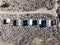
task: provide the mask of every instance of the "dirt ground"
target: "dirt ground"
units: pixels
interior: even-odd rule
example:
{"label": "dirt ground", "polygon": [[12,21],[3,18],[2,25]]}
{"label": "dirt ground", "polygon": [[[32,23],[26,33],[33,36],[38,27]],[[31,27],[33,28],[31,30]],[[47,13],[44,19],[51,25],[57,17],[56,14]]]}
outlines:
{"label": "dirt ground", "polygon": [[[40,28],[40,25],[35,26],[37,25],[32,26],[34,25],[30,26],[23,26],[23,20],[28,19],[33,19],[31,20],[39,19],[43,19],[41,20],[48,19],[52,20],[57,19],[57,17],[58,15],[56,11],[58,7],[57,0],[52,0],[54,1],[50,0],[49,1],[47,0],[0,0],[0,41],[0,45],[60,45],[60,24],[59,22],[59,27],[58,29],[58,25],[52,26],[50,27]],[[13,20],[16,19],[21,20],[20,25],[15,27],[13,24]],[[8,24],[6,25],[3,24],[3,20],[6,18],[10,18],[11,20],[12,21]],[[3,7],[1,7],[2,4],[4,4],[4,2],[9,2],[7,3],[12,4],[10,6],[5,8]],[[53,34],[52,31],[53,27],[56,33],[55,35],[51,35]],[[45,6],[43,2],[47,3],[46,4]],[[49,4],[51,4],[52,2],[52,5],[49,6]],[[49,9],[47,9],[48,6]]]}

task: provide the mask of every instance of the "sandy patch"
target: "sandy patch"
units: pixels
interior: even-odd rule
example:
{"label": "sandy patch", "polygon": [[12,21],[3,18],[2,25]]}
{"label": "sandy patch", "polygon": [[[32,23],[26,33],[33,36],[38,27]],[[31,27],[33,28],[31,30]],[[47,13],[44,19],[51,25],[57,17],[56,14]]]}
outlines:
{"label": "sandy patch", "polygon": [[33,42],[32,40],[33,45],[41,45],[41,44],[43,40],[38,38],[34,38]]}

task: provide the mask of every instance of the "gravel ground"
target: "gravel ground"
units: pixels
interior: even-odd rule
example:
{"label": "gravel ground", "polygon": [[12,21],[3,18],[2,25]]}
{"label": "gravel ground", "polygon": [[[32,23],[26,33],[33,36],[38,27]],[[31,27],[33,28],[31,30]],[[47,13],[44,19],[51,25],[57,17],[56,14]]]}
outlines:
{"label": "gravel ground", "polygon": [[[45,8],[49,10],[52,10],[54,8],[55,2],[54,0],[19,0],[17,1],[17,0],[12,0],[7,3],[12,3],[12,5],[9,6],[9,7],[4,8],[4,7],[0,7],[0,10],[3,10],[3,11],[35,11],[41,8]],[[4,2],[6,2],[6,0],[0,2],[3,2],[1,3],[2,6],[4,4]],[[3,4],[2,4],[3,3]]]}
{"label": "gravel ground", "polygon": [[[0,14],[0,43],[2,42],[2,44],[1,43],[0,45],[56,45],[60,45],[60,27],[59,29],[58,25],[52,26],[50,27],[40,28],[40,25],[25,26],[23,26],[23,20],[28,19],[32,19],[33,20],[38,19],[42,19],[42,20],[46,19],[50,19],[53,20],[58,18],[56,16],[55,18],[52,14],[42,13],[37,13],[31,14],[33,13],[29,14],[31,13],[27,14]],[[0,1],[1,3],[0,4],[0,11],[7,11],[5,12],[10,11],[18,11],[16,12],[23,11],[21,12],[28,11],[34,11],[38,10],[42,8],[49,10],[52,10],[54,8],[55,4],[55,0],[54,1],[52,0],[9,0],[11,1],[7,0],[2,0]],[[17,19],[21,21],[19,26],[14,26],[13,24],[13,20],[16,19]],[[10,18],[11,20],[12,21],[8,24],[3,24],[3,20],[6,18]],[[1,6],[1,5],[5,3],[6,2],[10,4],[11,3],[13,4],[8,6],[10,7],[4,7],[6,8],[2,7]],[[54,30],[55,33],[53,34],[52,30]],[[59,11],[56,13],[59,14]]]}
{"label": "gravel ground", "polygon": [[[37,25],[33,26],[34,25],[30,26],[23,26],[22,23],[23,25],[22,21],[26,19],[34,19],[32,20],[38,19],[38,18],[43,20],[44,19],[49,19],[53,20],[54,19],[58,19],[50,14],[43,14],[45,13],[40,14],[36,13],[37,14],[23,14],[17,15],[19,14],[15,15],[17,14],[13,15],[11,14],[12,15],[4,14],[0,14],[0,41],[2,41],[6,43],[10,43],[8,44],[12,43],[10,44],[14,43],[14,45],[59,45],[60,43],[59,44],[60,40],[60,31],[58,27],[57,26],[59,25],[53,26],[51,27],[42,28],[41,29],[39,25],[35,26]],[[20,25],[18,26],[13,26],[13,20],[16,19],[21,20]],[[8,24],[5,24],[4,26],[3,21],[4,18],[10,18],[11,20],[12,21]],[[56,34],[54,35],[52,35],[52,29],[53,27],[54,27],[54,28],[56,32]],[[34,15],[34,16],[33,17],[33,15]],[[38,42],[37,43],[37,41],[38,41]]]}

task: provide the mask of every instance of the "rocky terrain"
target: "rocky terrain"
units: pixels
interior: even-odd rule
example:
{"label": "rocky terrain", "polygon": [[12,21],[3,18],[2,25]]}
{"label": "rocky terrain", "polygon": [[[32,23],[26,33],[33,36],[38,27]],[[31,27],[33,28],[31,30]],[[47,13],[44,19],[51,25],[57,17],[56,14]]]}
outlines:
{"label": "rocky terrain", "polygon": [[[53,0],[3,0],[1,2],[3,3],[0,4],[1,6],[0,5],[0,10],[9,11],[35,11],[41,9],[39,8],[44,8],[50,10],[52,10],[53,9],[55,5],[55,1]],[[2,5],[5,4],[5,6],[7,2],[7,6],[3,7]]]}
{"label": "rocky terrain", "polygon": [[[50,20],[58,19],[50,14],[41,13],[43,14],[35,13],[37,14],[35,14],[25,14],[15,15],[9,14],[11,15],[5,14],[0,14],[0,41],[13,45],[59,45],[60,43],[59,44],[60,40],[60,34],[59,36],[60,32],[60,29],[59,31],[58,25],[51,27],[40,28],[40,27],[39,25],[35,26],[37,25],[32,26],[34,25],[30,26],[23,26],[23,22],[22,24],[23,20],[28,19],[34,19],[32,20],[39,19],[43,19],[41,20],[46,19],[52,19]],[[6,18],[10,18],[11,19],[11,23],[4,25],[2,22],[4,21],[2,20]],[[21,21],[19,26],[14,26],[13,24],[13,20],[16,19],[21,20]],[[56,33],[57,34],[53,35],[52,29],[53,27]],[[34,15],[34,16],[33,17],[33,15]],[[37,41],[38,41],[38,42],[37,43]]]}
{"label": "rocky terrain", "polygon": [[[48,20],[46,19],[55,20],[53,19],[57,20],[60,20],[59,18],[60,12],[60,3],[56,3],[60,1],[54,0],[1,0],[0,3],[0,45],[60,45],[60,31],[59,24],[55,25],[55,26],[41,28],[40,25],[35,25],[27,26],[23,26],[23,20],[28,19],[33,19],[31,20],[39,19],[44,20],[44,19]],[[8,24],[3,24],[3,20],[6,18],[10,18],[11,22]],[[13,24],[13,20],[15,20],[16,19],[20,21],[19,23],[21,24],[18,26],[14,26]],[[58,22],[59,23],[60,21]]]}

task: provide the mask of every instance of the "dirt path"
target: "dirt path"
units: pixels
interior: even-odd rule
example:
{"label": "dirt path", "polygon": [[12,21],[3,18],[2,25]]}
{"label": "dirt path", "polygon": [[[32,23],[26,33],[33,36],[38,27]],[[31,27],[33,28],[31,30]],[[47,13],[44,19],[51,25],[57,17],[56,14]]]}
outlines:
{"label": "dirt path", "polygon": [[28,14],[31,13],[29,14],[34,13],[32,14],[37,13],[43,13],[52,14],[54,16],[58,16],[52,12],[54,11],[50,11],[45,9],[39,9],[38,11],[34,11],[24,12],[20,12],[14,11],[16,12],[11,11],[7,12],[3,11],[0,11],[0,14]]}
{"label": "dirt path", "polygon": [[55,5],[54,9],[50,10],[51,11],[41,8],[43,9],[35,10],[37,11],[32,11],[22,12],[14,11],[16,12],[10,11],[6,12],[4,11],[0,11],[0,14],[27,14],[31,13],[29,14],[34,13],[32,14],[37,13],[41,13],[52,14],[53,16],[57,16],[56,10],[58,6],[56,1],[58,0],[55,0]]}

